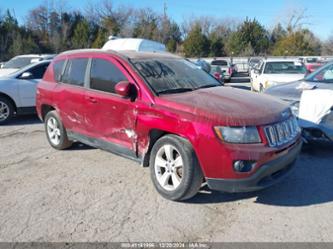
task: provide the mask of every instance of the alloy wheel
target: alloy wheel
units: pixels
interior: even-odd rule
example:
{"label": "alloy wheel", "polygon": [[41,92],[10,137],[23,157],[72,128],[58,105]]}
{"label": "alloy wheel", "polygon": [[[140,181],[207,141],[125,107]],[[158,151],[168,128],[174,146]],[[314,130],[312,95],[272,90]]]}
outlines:
{"label": "alloy wheel", "polygon": [[60,144],[61,134],[60,127],[58,122],[54,117],[50,117],[47,122],[47,132],[50,140],[54,145],[58,145]]}
{"label": "alloy wheel", "polygon": [[156,177],[161,187],[168,191],[174,191],[180,184],[182,180],[183,176],[183,161],[182,157],[177,149],[173,146],[169,144],[164,144],[158,151],[155,158],[155,162],[154,166],[155,172]]}
{"label": "alloy wheel", "polygon": [[9,117],[10,113],[10,109],[8,105],[4,102],[0,101],[0,121],[4,121]]}

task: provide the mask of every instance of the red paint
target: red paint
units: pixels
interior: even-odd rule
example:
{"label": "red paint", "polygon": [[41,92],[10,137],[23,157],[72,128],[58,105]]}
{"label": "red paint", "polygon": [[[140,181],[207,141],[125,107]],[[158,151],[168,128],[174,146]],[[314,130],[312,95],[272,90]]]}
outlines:
{"label": "red paint", "polygon": [[130,83],[127,81],[123,81],[118,83],[117,84],[115,87],[115,92],[119,95],[125,97],[129,96],[130,92]]}
{"label": "red paint", "polygon": [[315,71],[324,64],[320,63],[308,63],[306,64],[305,65],[305,66],[308,72],[311,73]]}
{"label": "red paint", "polygon": [[[257,169],[266,162],[288,153],[288,147],[297,141],[299,137],[280,148],[272,148],[267,146],[267,142],[262,126],[269,124],[282,121],[281,113],[288,107],[284,104],[270,97],[232,88],[222,87],[203,89],[191,92],[158,96],[154,95],[141,77],[132,67],[127,60],[109,52],[102,53],[94,51],[59,55],[54,61],[75,57],[102,58],[115,64],[127,77],[130,83],[137,89],[138,95],[135,101],[123,97],[130,86],[124,82],[119,83],[116,88],[118,93],[122,96],[56,83],[53,74],[53,62],[49,67],[42,81],[38,84],[37,105],[38,115],[42,117],[42,105],[49,105],[58,111],[66,129],[81,133],[88,136],[117,144],[132,150],[140,157],[146,152],[149,144],[149,135],[151,131],[157,129],[169,133],[176,134],[189,140],[198,158],[205,177],[214,178],[244,178],[254,173],[236,173],[232,166],[234,160],[252,160],[257,161]],[[263,143],[259,144],[227,144],[219,140],[213,130],[213,126],[257,126]]]}

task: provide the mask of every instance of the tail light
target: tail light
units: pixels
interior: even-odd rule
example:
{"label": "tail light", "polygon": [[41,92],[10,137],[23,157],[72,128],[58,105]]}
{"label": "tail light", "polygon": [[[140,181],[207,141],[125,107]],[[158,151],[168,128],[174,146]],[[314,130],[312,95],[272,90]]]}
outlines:
{"label": "tail light", "polygon": [[232,73],[232,68],[230,67],[229,66],[228,71],[229,75],[233,74]]}

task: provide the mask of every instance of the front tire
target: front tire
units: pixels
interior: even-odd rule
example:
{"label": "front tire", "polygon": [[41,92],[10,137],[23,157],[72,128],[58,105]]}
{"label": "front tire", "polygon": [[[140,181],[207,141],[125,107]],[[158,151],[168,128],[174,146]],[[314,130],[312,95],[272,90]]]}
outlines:
{"label": "front tire", "polygon": [[12,103],[8,98],[2,97],[0,95],[0,125],[8,123],[13,117],[14,115],[14,107]]}
{"label": "front tire", "polygon": [[150,162],[151,178],[156,189],[164,198],[175,201],[190,199],[198,192],[202,184],[203,176],[200,166],[194,151],[190,143],[186,139],[173,135],[166,135],[158,140],[154,145],[151,152]]}
{"label": "front tire", "polygon": [[260,84],[259,92],[262,93],[263,93],[264,89],[262,84]]}
{"label": "front tire", "polygon": [[72,141],[68,140],[66,129],[65,129],[57,112],[55,111],[50,111],[50,112],[46,114],[44,126],[45,124],[45,129],[48,141],[50,145],[54,148],[58,150],[63,150],[68,148],[72,146]]}

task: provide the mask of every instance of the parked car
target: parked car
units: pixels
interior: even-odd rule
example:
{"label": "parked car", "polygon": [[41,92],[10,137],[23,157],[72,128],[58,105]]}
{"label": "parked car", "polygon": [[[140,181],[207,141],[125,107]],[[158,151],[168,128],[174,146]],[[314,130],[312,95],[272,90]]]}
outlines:
{"label": "parked car", "polygon": [[[304,90],[323,89],[333,90],[333,62],[331,62],[306,77],[302,80],[280,85],[274,86],[266,90],[265,93],[272,96],[276,97],[282,100],[287,102],[290,106],[294,114],[298,117],[299,111],[300,101],[302,94]],[[307,140],[312,141],[312,140],[325,139],[326,138],[333,141],[333,137],[327,134],[324,123],[324,126],[316,126],[315,129],[309,128],[305,129],[305,133],[302,135],[305,135]],[[330,122],[333,126],[333,116],[330,112],[328,117],[324,121]],[[324,98],[323,101],[327,101]]]}
{"label": "parked car", "polygon": [[50,63],[47,59],[46,61],[39,62],[29,65],[18,71],[7,76],[0,77],[0,125],[9,122],[15,115],[19,115],[36,113],[35,106],[36,86],[39,80],[41,80],[47,68]]}
{"label": "parked car", "polygon": [[235,72],[233,71],[235,70],[233,65],[227,60],[217,59],[218,60],[213,60],[211,63],[211,65],[218,66],[221,68],[224,76],[224,80],[227,82],[230,82],[231,78]]}
{"label": "parked car", "polygon": [[308,72],[311,73],[313,72],[323,65],[323,63],[318,59],[320,58],[314,57],[303,57],[305,58],[301,58],[301,60],[304,64]]}
{"label": "parked car", "polygon": [[210,70],[210,74],[214,77],[219,81],[224,84],[224,75],[223,71],[220,66],[212,65]]}
{"label": "parked car", "polygon": [[251,90],[254,91],[261,92],[270,87],[281,84],[298,80],[303,79],[307,73],[306,67],[302,63],[297,60],[287,59],[266,59],[260,64],[260,68],[255,70],[252,76],[251,85]]}
{"label": "parked car", "polygon": [[132,51],[79,50],[62,53],[54,59],[38,86],[37,95],[37,111],[40,119],[44,121],[47,139],[52,147],[59,150],[69,148],[75,140],[140,162],[143,166],[150,166],[152,182],[157,190],[163,197],[173,200],[185,200],[195,195],[205,180],[211,189],[230,192],[242,192],[258,190],[270,186],[283,178],[291,170],[301,148],[300,129],[288,106],[265,95],[259,96],[250,92],[224,87],[219,82],[192,63],[180,57],[166,53]]}
{"label": "parked car", "polygon": [[56,55],[50,54],[43,54],[39,55],[35,54],[31,54],[27,55],[21,55],[14,57],[10,60],[8,62],[4,63],[0,69],[0,76],[4,76],[17,71],[22,68],[29,65],[40,61],[47,60],[51,60]]}

